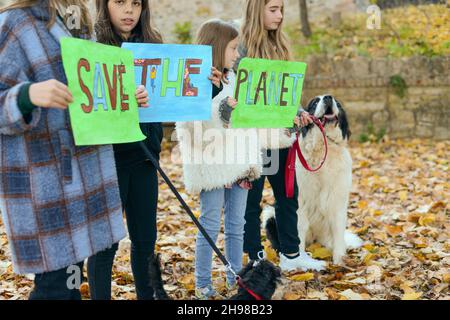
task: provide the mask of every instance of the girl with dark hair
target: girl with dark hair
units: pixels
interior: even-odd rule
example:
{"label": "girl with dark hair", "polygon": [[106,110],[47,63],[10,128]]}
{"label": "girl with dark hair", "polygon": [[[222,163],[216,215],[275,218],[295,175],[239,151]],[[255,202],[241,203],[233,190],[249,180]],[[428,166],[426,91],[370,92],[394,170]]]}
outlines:
{"label": "girl with dark hair", "polygon": [[[135,282],[137,298],[141,300],[153,300],[154,289],[149,285],[148,268],[148,262],[153,253],[157,236],[156,218],[158,199],[158,185],[157,170],[143,152],[138,143],[116,144],[114,148],[121,197],[123,208],[126,214],[127,225],[131,241],[131,266]],[[97,20],[95,26],[95,30],[98,42],[109,45],[121,46],[123,42],[148,43],[162,43],[162,38],[160,34],[152,25],[150,0],[96,0]],[[103,300],[111,299],[111,277],[114,257],[119,245],[115,244],[112,248],[102,252],[90,258],[88,262],[88,270],[90,289],[92,299]],[[147,123],[141,125],[142,132],[147,136],[145,143],[155,158],[159,160],[163,131],[161,123]],[[216,72],[212,81],[220,84],[220,75]]]}
{"label": "girl with dark hair", "polygon": [[[149,286],[148,269],[148,259],[153,253],[157,235],[156,222],[156,217],[158,197],[158,183],[157,170],[147,158],[138,143],[114,144],[114,151],[123,210],[125,211],[128,230],[131,242],[131,266],[135,282],[137,298],[141,300],[153,300],[153,288]],[[121,46],[122,42],[157,43],[162,43],[162,36],[152,27],[149,1],[133,0],[96,0],[97,18],[94,28],[98,42],[109,45]],[[118,249],[118,242],[113,247],[97,254],[88,260],[88,275],[90,292],[92,300],[111,300],[111,284],[112,270],[115,254]],[[160,122],[150,124],[141,124],[141,130],[147,137],[145,143],[154,156],[158,160],[161,149],[160,145],[163,137],[163,130]]]}

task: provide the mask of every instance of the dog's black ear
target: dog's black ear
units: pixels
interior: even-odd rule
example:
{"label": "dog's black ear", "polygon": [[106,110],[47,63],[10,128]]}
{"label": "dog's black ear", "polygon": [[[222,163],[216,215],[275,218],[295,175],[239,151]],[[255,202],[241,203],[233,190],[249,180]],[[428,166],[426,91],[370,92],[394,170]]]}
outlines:
{"label": "dog's black ear", "polygon": [[307,108],[306,106],[306,111],[311,114],[313,115],[315,113],[316,109],[317,106],[320,101],[320,98],[318,97],[316,97],[309,102]]}
{"label": "dog's black ear", "polygon": [[[311,115],[314,115],[316,110],[317,106],[321,99],[318,97],[316,97],[309,102],[305,110],[306,111]],[[313,129],[314,124],[308,124],[310,125],[301,128],[301,133],[303,138],[305,138],[309,130],[311,130],[312,127]]]}
{"label": "dog's black ear", "polygon": [[340,102],[336,100],[337,106],[339,110],[339,117],[338,115],[339,125],[340,126],[342,133],[343,139],[350,139],[351,135],[351,131],[349,127],[349,124],[347,116],[345,111]]}

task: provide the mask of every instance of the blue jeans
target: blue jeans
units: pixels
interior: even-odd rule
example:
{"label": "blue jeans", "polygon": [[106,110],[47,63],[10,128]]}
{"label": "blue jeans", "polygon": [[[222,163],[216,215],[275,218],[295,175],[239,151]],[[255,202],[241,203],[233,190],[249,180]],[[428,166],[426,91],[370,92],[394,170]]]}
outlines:
{"label": "blue jeans", "polygon": [[[248,191],[234,184],[231,189],[227,189],[223,188],[205,192],[201,192],[200,196],[201,208],[200,222],[214,242],[216,242],[220,230],[222,209],[224,208],[225,226],[225,246],[226,256],[234,271],[238,272],[242,269],[243,245],[245,218],[245,213]],[[212,266],[213,250],[202,234],[198,232],[196,243],[195,264],[195,276],[197,288],[203,288],[212,284]],[[235,279],[234,275],[227,271],[227,282],[234,285]]]}

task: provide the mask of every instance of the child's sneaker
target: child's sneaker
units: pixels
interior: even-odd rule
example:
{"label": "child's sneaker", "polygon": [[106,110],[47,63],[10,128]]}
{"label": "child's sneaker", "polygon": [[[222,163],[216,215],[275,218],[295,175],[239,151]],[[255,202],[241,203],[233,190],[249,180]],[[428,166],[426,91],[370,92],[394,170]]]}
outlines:
{"label": "child's sneaker", "polygon": [[297,257],[290,259],[286,256],[284,254],[280,254],[280,267],[283,272],[288,272],[296,270],[309,271],[307,270],[322,271],[326,269],[326,262],[314,259],[306,252],[300,251]]}
{"label": "child's sneaker", "polygon": [[206,286],[208,287],[200,288],[196,288],[195,291],[195,295],[198,300],[210,300],[208,299],[214,298],[218,296],[218,293],[211,287],[213,286]]}

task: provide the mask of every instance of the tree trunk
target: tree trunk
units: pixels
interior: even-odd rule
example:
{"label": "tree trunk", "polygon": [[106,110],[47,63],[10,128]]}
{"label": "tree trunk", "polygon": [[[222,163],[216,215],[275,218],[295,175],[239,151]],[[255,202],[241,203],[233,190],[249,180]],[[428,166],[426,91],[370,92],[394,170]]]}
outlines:
{"label": "tree trunk", "polygon": [[306,0],[299,0],[300,9],[301,29],[302,32],[305,37],[307,38],[311,37],[312,34],[309,22],[308,16],[308,12]]}

